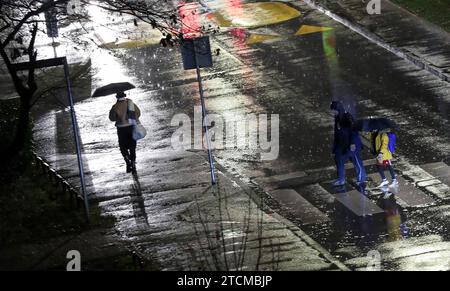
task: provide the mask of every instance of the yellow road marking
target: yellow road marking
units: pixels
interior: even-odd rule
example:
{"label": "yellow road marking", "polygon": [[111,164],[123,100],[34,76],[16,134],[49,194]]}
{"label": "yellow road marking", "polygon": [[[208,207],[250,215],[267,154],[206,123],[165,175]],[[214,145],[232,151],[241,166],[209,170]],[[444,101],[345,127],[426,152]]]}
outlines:
{"label": "yellow road marking", "polygon": [[134,48],[142,47],[152,45],[159,44],[159,41],[151,40],[136,40],[134,41],[130,41],[118,43],[110,42],[112,43],[107,43],[100,45],[100,47],[105,48],[112,49],[119,48],[123,48],[127,49]]}
{"label": "yellow road marking", "polygon": [[301,35],[310,34],[314,33],[321,32],[329,31],[333,29],[332,27],[322,27],[318,26],[302,25],[298,31],[297,31],[296,35]]}
{"label": "yellow road marking", "polygon": [[280,36],[276,35],[257,34],[250,34],[250,35],[246,41],[246,44],[250,45],[251,44],[260,43],[269,40],[280,38]]}
{"label": "yellow road marking", "polygon": [[284,22],[291,19],[299,17],[302,14],[297,10],[283,3],[277,2],[266,2],[262,3],[249,3],[243,4],[239,7],[235,7],[228,9],[220,9],[216,12],[212,13],[211,15],[221,27],[240,27],[253,28]]}

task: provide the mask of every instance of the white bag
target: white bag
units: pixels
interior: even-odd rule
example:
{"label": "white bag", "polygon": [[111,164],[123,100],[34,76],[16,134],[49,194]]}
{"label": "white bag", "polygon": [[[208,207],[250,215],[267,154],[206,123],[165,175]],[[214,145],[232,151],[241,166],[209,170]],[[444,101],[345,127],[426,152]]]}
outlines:
{"label": "white bag", "polygon": [[[135,141],[142,139],[146,136],[147,132],[147,131],[143,125],[138,121],[140,120],[135,119],[130,116],[128,116],[129,123],[130,122],[133,126],[133,131],[132,136]],[[131,100],[131,102],[128,102],[128,111],[130,111],[134,113],[134,104]]]}
{"label": "white bag", "polygon": [[133,132],[133,139],[136,140],[136,141],[145,137],[147,133],[147,131],[143,125],[140,123],[138,121],[136,125],[134,125]]}

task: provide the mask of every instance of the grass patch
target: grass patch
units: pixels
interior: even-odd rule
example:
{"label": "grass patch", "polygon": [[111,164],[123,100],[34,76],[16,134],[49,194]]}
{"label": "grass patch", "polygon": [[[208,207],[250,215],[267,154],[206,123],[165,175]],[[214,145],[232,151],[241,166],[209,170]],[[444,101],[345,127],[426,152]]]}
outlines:
{"label": "grass patch", "polygon": [[450,1],[446,0],[393,0],[393,2],[407,9],[413,13],[439,26],[450,33]]}
{"label": "grass patch", "polygon": [[[0,247],[22,243],[40,242],[50,238],[62,235],[77,234],[91,227],[102,226],[112,226],[114,219],[107,217],[101,217],[96,208],[92,207],[91,224],[88,225],[83,208],[77,208],[74,201],[70,201],[69,195],[63,192],[61,188],[54,185],[50,181],[33,162],[31,151],[32,150],[31,136],[24,152],[14,159],[14,165],[0,165]],[[0,137],[2,154],[13,139],[17,113],[19,106],[18,100],[0,101]]]}
{"label": "grass patch", "polygon": [[[0,246],[22,243],[41,242],[53,237],[64,235],[79,233],[89,228],[83,208],[78,209],[73,201],[69,201],[69,195],[50,183],[47,177],[43,176],[40,172],[34,165],[30,165],[19,177],[15,178],[9,183],[0,185]],[[106,222],[108,223],[108,219],[101,218],[98,213],[92,215],[92,221],[91,226],[99,225]]]}

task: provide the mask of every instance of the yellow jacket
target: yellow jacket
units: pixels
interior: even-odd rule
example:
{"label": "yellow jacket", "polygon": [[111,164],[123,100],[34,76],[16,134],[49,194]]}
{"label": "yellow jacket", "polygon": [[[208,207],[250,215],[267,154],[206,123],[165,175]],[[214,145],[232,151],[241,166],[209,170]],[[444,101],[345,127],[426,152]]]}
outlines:
{"label": "yellow jacket", "polygon": [[[388,134],[384,133],[378,133],[378,134],[375,139],[375,147],[374,151],[378,154],[380,153],[383,155],[382,159],[383,161],[388,160],[392,160],[393,157],[391,152],[390,152],[388,148],[389,140]],[[373,137],[372,133],[371,132],[369,135],[370,139],[371,141]]]}

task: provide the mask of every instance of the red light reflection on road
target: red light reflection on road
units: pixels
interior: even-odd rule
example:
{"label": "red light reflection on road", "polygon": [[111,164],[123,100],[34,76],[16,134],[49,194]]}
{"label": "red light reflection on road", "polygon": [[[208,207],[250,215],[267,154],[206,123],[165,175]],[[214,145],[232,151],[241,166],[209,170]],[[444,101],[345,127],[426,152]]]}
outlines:
{"label": "red light reflection on road", "polygon": [[198,8],[198,3],[194,2],[195,3],[187,3],[183,0],[180,0],[178,8],[178,13],[182,23],[181,31],[185,39],[186,38],[193,38],[201,36],[201,29],[200,12]]}

